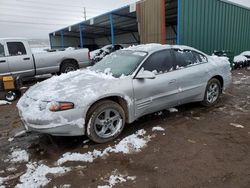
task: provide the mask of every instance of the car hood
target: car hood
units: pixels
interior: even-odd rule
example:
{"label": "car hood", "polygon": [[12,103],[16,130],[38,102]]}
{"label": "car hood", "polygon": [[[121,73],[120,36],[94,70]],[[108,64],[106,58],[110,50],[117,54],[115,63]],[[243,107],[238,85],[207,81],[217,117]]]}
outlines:
{"label": "car hood", "polygon": [[77,70],[79,71],[72,72],[59,76],[55,76],[49,79],[37,84],[33,86],[26,92],[26,96],[35,100],[48,101],[54,101],[75,102],[78,104],[85,103],[102,95],[108,92],[111,87],[116,83],[119,82],[119,78],[115,78],[112,76],[101,73],[97,73],[89,70]]}

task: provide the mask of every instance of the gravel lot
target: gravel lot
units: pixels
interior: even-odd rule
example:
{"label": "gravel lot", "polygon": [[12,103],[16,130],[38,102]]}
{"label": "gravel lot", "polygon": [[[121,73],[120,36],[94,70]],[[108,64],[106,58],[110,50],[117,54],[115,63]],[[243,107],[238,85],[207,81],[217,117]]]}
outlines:
{"label": "gravel lot", "polygon": [[[80,162],[74,161],[63,164],[64,167],[69,167],[71,171],[59,174],[51,172],[45,174],[48,180],[52,180],[44,187],[97,187],[101,185],[113,185],[106,181],[113,175],[119,175],[115,179],[114,187],[147,187],[151,188],[166,187],[219,187],[232,188],[239,187],[246,188],[250,187],[250,70],[244,69],[233,71],[233,83],[230,89],[227,90],[221,99],[220,103],[214,107],[208,108],[203,107],[198,104],[190,104],[178,107],[178,112],[173,112],[165,111],[147,116],[140,119],[131,125],[127,125],[124,131],[118,140],[106,144],[98,145],[91,142],[86,142],[86,137],[52,137],[45,135],[25,134],[12,140],[15,134],[23,130],[15,104],[0,107],[0,186],[13,187],[20,182],[20,177],[27,172],[27,163],[40,165],[43,164],[49,167],[59,167],[55,162],[67,152],[87,153],[96,150],[102,151],[109,146],[113,146],[126,137],[143,128],[146,132],[146,136],[150,137],[146,146],[141,151],[128,154],[118,153],[112,153],[98,158],[92,162]],[[6,161],[14,150],[26,151],[30,159],[23,158],[23,162]],[[151,131],[154,126],[159,126],[163,128],[163,131]],[[18,156],[23,156],[19,152]]]}

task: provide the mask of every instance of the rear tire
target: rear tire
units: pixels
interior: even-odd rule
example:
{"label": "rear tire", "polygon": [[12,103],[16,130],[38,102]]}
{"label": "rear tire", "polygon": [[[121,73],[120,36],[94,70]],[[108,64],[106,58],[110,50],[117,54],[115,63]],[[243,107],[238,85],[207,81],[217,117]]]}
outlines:
{"label": "rear tire", "polygon": [[215,105],[217,103],[218,103],[219,98],[222,92],[222,89],[221,84],[219,80],[215,78],[212,78],[208,83],[206,89],[204,97],[204,100],[202,101],[202,105],[209,107]]}
{"label": "rear tire", "polygon": [[122,107],[118,104],[112,101],[108,100],[104,100],[94,105],[89,111],[87,117],[86,135],[93,141],[97,143],[105,143],[110,141],[114,139],[119,136],[123,129],[125,125],[125,113]]}
{"label": "rear tire", "polygon": [[70,62],[65,62],[67,63],[63,63],[60,70],[60,73],[67,73],[72,71],[76,71],[78,69],[78,65],[76,63]]}

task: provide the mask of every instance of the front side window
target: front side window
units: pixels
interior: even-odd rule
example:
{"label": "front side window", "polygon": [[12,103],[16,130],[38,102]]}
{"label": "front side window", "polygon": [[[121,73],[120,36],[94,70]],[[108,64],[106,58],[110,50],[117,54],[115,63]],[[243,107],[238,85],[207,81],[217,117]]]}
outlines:
{"label": "front side window", "polygon": [[173,60],[172,55],[170,50],[165,50],[163,51],[157,52],[151,55],[142,66],[144,69],[145,70],[153,72],[157,74],[159,74],[173,70]]}
{"label": "front side window", "polygon": [[7,45],[10,57],[11,56],[25,55],[27,54],[26,51],[24,44],[21,42],[7,42]]}
{"label": "front side window", "polygon": [[0,57],[4,57],[5,55],[4,49],[4,45],[0,43]]}

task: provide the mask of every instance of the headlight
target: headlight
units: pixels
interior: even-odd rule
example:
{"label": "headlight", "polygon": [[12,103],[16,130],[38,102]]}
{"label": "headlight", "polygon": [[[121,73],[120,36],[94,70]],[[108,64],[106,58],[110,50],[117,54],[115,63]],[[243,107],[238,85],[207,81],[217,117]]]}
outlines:
{"label": "headlight", "polygon": [[63,111],[73,109],[74,107],[74,103],[68,102],[51,102],[49,105],[49,110],[53,112]]}

